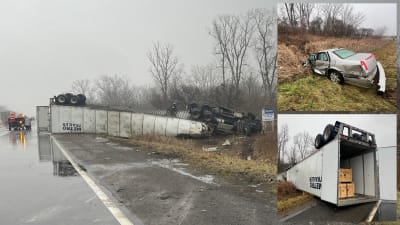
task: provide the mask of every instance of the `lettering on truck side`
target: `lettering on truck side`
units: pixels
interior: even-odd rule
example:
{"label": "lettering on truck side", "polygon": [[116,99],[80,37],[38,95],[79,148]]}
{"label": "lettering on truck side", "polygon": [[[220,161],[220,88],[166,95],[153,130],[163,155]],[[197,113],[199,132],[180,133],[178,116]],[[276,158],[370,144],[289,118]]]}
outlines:
{"label": "lettering on truck side", "polygon": [[309,177],[310,187],[310,188],[317,189],[321,189],[322,183],[322,177],[320,176],[316,177]]}
{"label": "lettering on truck side", "polygon": [[81,132],[82,131],[81,126],[81,124],[68,123],[64,123],[62,124],[62,128],[65,132],[66,131]]}

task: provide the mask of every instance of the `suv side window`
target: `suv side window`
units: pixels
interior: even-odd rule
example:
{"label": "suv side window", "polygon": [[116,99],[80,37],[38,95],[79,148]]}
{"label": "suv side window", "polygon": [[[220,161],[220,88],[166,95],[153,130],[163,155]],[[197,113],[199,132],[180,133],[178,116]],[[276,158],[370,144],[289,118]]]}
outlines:
{"label": "suv side window", "polygon": [[320,52],[319,54],[318,52],[317,59],[317,60],[326,61],[328,61],[328,56],[326,52]]}

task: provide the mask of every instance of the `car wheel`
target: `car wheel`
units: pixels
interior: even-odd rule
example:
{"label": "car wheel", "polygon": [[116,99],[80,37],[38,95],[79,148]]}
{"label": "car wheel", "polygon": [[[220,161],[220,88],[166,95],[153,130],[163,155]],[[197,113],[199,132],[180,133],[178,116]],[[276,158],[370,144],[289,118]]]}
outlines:
{"label": "car wheel", "polygon": [[315,148],[319,149],[320,148],[322,147],[324,143],[324,139],[322,134],[318,134],[315,139],[315,143],[313,144],[315,144]]}
{"label": "car wheel", "polygon": [[328,124],[325,128],[323,133],[323,137],[326,143],[333,139],[335,135],[334,134],[334,126],[332,124]]}
{"label": "car wheel", "polygon": [[332,69],[329,73],[329,79],[333,82],[340,84],[344,84],[344,80],[343,76],[340,72],[333,70]]}

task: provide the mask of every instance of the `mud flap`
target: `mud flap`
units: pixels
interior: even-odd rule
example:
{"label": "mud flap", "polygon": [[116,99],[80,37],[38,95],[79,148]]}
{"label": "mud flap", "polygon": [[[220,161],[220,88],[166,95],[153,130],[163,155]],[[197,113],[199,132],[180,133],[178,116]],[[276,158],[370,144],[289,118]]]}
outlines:
{"label": "mud flap", "polygon": [[380,62],[377,62],[378,72],[379,75],[378,86],[379,87],[377,91],[379,92],[377,93],[384,93],[386,88],[386,77],[383,67]]}

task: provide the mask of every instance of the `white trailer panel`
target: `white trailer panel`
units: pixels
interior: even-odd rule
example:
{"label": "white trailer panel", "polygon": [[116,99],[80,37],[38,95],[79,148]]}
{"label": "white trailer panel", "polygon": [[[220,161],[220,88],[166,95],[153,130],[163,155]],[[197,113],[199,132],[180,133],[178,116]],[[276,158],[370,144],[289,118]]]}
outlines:
{"label": "white trailer panel", "polygon": [[131,137],[131,117],[132,113],[128,112],[120,112],[120,122],[119,120],[120,126],[120,136],[123,137]]}
{"label": "white trailer panel", "polygon": [[95,133],[96,131],[96,112],[94,109],[86,108],[86,106],[83,110],[83,115],[84,120],[83,125],[83,132],[88,133]]}
{"label": "white trailer panel", "polygon": [[96,110],[96,117],[95,121],[96,125],[96,133],[102,134],[107,133],[108,128],[107,125],[107,111],[103,110]]}
{"label": "white trailer panel", "polygon": [[168,118],[167,123],[166,132],[166,136],[177,136],[178,134],[178,129],[180,121],[180,119],[176,118]]}
{"label": "white trailer panel", "polygon": [[166,134],[166,129],[168,117],[164,117],[158,116],[155,118],[154,129],[154,134],[156,135],[160,135],[165,136]]}
{"label": "white trailer panel", "polygon": [[396,190],[397,182],[397,173],[396,175],[397,167],[396,169],[397,163],[397,156],[396,147],[384,147],[378,148],[379,168],[379,178],[380,178],[379,182],[380,186],[380,196],[382,200],[397,201],[397,188]]}
{"label": "white trailer panel", "polygon": [[82,123],[83,111],[78,109],[73,109],[73,107],[69,106],[64,106],[52,105],[51,108],[51,132],[54,133],[71,133],[82,132]]}
{"label": "white trailer panel", "polygon": [[37,126],[37,130],[38,132],[45,131],[49,131],[50,122],[49,107],[47,106],[37,106],[36,115]]}
{"label": "white trailer panel", "polygon": [[132,136],[137,135],[142,135],[143,133],[143,120],[144,114],[136,113],[132,113],[131,125],[132,129]]}
{"label": "white trailer panel", "polygon": [[155,120],[156,116],[150,115],[144,115],[143,118],[143,135],[153,135],[154,133]]}
{"label": "white trailer panel", "polygon": [[287,179],[290,181],[299,189],[320,197],[321,196],[322,166],[322,151],[318,151],[311,156],[307,158],[303,161],[301,163],[297,164],[288,171],[287,172]]}
{"label": "white trailer panel", "polygon": [[113,136],[119,136],[120,131],[119,133],[120,112],[114,111],[108,111],[107,124],[108,122],[108,135]]}
{"label": "white trailer panel", "polygon": [[323,147],[322,164],[322,186],[321,199],[332,203],[337,204],[338,196],[338,182],[339,160],[339,143],[337,139],[334,139]]}

